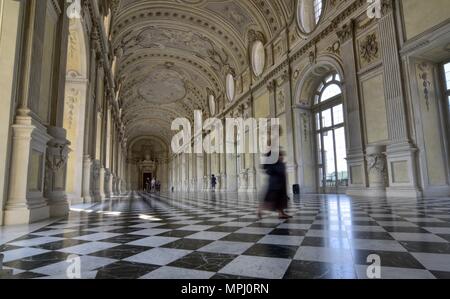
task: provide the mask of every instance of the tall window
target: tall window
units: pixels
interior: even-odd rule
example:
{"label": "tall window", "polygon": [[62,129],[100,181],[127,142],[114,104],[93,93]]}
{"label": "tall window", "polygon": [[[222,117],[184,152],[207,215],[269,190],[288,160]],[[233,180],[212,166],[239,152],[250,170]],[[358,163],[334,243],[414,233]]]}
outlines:
{"label": "tall window", "polygon": [[444,65],[445,81],[445,86],[446,90],[445,92],[447,100],[449,110],[450,112],[450,62]]}
{"label": "tall window", "polygon": [[307,34],[311,33],[316,27],[319,22],[322,15],[324,6],[323,4],[323,0],[297,0],[297,20],[301,30]]}
{"label": "tall window", "polygon": [[323,5],[323,0],[314,0],[314,9],[315,23],[318,24],[322,13]]}
{"label": "tall window", "polygon": [[318,179],[321,193],[339,193],[344,192],[348,184],[348,174],[346,158],[346,143],[344,121],[344,113],[341,84],[341,80],[338,74],[334,74],[327,77],[320,83],[315,95],[313,110],[315,117],[315,129],[317,148]]}

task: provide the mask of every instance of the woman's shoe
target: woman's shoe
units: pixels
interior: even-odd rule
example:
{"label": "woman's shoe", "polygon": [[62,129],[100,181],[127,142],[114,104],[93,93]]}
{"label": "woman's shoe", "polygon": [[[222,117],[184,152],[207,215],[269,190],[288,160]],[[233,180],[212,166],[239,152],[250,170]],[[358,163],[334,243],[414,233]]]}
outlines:
{"label": "woman's shoe", "polygon": [[260,220],[262,219],[262,214],[263,213],[259,212],[257,214],[257,219]]}

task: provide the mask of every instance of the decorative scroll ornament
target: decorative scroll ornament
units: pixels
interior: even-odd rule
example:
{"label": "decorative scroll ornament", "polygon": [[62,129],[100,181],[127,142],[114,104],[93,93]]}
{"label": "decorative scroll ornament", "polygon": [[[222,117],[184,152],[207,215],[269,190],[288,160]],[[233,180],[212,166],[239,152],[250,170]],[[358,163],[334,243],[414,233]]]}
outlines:
{"label": "decorative scroll ornament", "polygon": [[367,156],[367,158],[368,168],[370,172],[376,172],[376,173],[384,178],[386,178],[386,162],[385,155],[381,153],[377,153],[379,154],[372,154]]}
{"label": "decorative scroll ornament", "polygon": [[307,113],[302,113],[301,116],[302,121],[303,125],[303,134],[304,139],[307,143],[308,139],[309,125],[309,117]]}
{"label": "decorative scroll ornament", "polygon": [[68,155],[70,142],[66,142],[64,143],[49,143],[50,154],[48,155],[47,156],[46,160],[46,164],[49,169],[54,172],[56,172],[63,168],[66,164],[68,159]]}
{"label": "decorative scroll ornament", "polygon": [[419,72],[419,77],[422,81],[423,91],[426,106],[428,112],[430,109],[430,92],[432,85],[432,84],[429,79],[429,65],[426,63],[422,63],[418,65],[418,66],[420,73]]}
{"label": "decorative scroll ornament", "polygon": [[340,55],[340,48],[341,44],[340,41],[335,41],[337,42],[334,42],[331,46],[327,48],[328,52],[338,55]]}
{"label": "decorative scroll ornament", "polygon": [[277,111],[275,111],[279,114],[283,112],[284,112],[285,108],[285,96],[283,91],[281,90],[280,90],[277,95],[276,100],[277,106],[276,104]]}
{"label": "decorative scroll ornament", "polygon": [[379,48],[376,32],[371,34],[367,35],[360,45],[360,53],[361,57],[365,62],[370,63],[374,60],[378,58]]}
{"label": "decorative scroll ornament", "polygon": [[337,35],[340,40],[341,44],[352,38],[353,33],[354,23],[353,21],[352,21],[342,26],[342,28],[336,32]]}
{"label": "decorative scroll ornament", "polygon": [[309,60],[310,64],[316,64],[317,58],[317,47],[318,46],[314,45],[313,50],[309,52]]}
{"label": "decorative scroll ornament", "polygon": [[97,180],[99,178],[100,174],[100,165],[98,163],[94,163],[92,167],[92,176],[94,180]]}

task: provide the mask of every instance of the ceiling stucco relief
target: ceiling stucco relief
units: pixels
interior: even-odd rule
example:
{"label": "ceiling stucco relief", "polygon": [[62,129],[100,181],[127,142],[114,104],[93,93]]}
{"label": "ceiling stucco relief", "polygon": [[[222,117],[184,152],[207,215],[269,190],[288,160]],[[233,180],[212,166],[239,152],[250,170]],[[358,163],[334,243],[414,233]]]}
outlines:
{"label": "ceiling stucco relief", "polygon": [[[273,39],[286,25],[293,14],[295,0],[119,0],[114,11],[111,42],[117,59],[117,80],[121,82],[120,100],[123,120],[125,124],[125,134],[129,140],[143,136],[157,136],[169,144],[174,132],[170,129],[172,120],[181,116],[193,120],[194,110],[201,109],[206,117],[220,113],[226,104],[227,98],[226,78],[229,73],[238,80],[235,84],[239,87],[241,74],[250,69],[248,35],[250,30],[261,32],[268,41]],[[208,96],[214,94],[214,101]]]}
{"label": "ceiling stucco relief", "polygon": [[169,104],[175,102],[177,102],[185,97],[187,92],[185,85],[184,78],[180,74],[173,70],[167,69],[156,69],[149,73],[143,82],[139,84],[137,88],[139,95],[143,97],[147,101],[153,104]]}
{"label": "ceiling stucco relief", "polygon": [[236,1],[223,1],[215,3],[208,3],[206,6],[207,9],[213,12],[218,14],[233,25],[239,32],[240,34],[245,35],[248,27],[253,23],[252,17],[248,14],[245,11],[238,3],[240,3]]}

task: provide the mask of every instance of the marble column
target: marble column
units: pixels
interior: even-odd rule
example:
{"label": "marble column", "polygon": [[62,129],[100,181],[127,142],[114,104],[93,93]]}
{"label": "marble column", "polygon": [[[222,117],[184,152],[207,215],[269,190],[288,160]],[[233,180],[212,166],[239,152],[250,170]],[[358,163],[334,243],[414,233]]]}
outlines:
{"label": "marble column", "polygon": [[389,186],[386,193],[387,197],[401,197],[416,198],[420,197],[422,193],[418,186],[416,169],[417,149],[412,143],[408,130],[406,106],[404,94],[402,87],[402,76],[398,51],[395,16],[394,13],[392,0],[385,0],[383,8],[383,15],[379,22],[380,40],[385,82],[388,82],[384,86],[385,92],[388,123],[388,129],[390,142],[387,146],[386,151],[389,180]]}
{"label": "marble column", "polygon": [[[46,144],[52,137],[44,133],[40,133],[46,129],[36,130],[40,125],[34,122],[32,118],[28,116],[29,110],[23,109],[19,111],[12,129],[12,148],[9,178],[9,188],[8,197],[4,213],[4,224],[7,225],[30,223],[48,218],[50,214],[49,209],[42,193],[44,184],[44,159],[46,151]],[[27,180],[23,178],[32,178]]]}
{"label": "marble column", "polygon": [[82,189],[82,195],[83,201],[84,203],[88,203],[92,202],[91,191],[91,181],[92,161],[89,155],[84,155],[83,160],[83,168]]}
{"label": "marble column", "polygon": [[364,144],[361,125],[362,115],[362,108],[359,95],[359,84],[358,80],[355,47],[354,48],[355,38],[354,20],[344,25],[342,29],[336,32],[340,40],[343,63],[343,68],[344,74],[339,74],[345,81],[344,87],[345,103],[346,110],[344,113],[346,116],[346,123],[352,125],[346,125],[347,149],[347,161],[349,173],[349,185],[347,189],[347,194],[352,195],[364,195],[367,186],[366,175],[366,166],[364,156]]}
{"label": "marble column", "polygon": [[69,210],[69,205],[65,191],[66,187],[66,178],[67,164],[70,142],[67,141],[66,136],[66,130],[58,127],[49,127],[48,129],[49,135],[53,137],[48,143],[47,149],[46,166],[46,172],[44,194],[47,200],[51,217],[58,217],[66,215]]}
{"label": "marble column", "polygon": [[111,167],[112,165],[111,161],[112,151],[111,140],[112,126],[112,108],[109,103],[107,103],[106,124],[106,135],[104,139],[105,145],[105,173],[104,192],[106,197],[111,197],[112,193],[112,171]]}
{"label": "marble column", "polygon": [[219,156],[220,162],[220,176],[221,180],[220,191],[224,192],[228,191],[227,184],[227,179],[226,160],[226,155],[225,153],[221,153]]}
{"label": "marble column", "polygon": [[288,182],[287,191],[292,194],[293,190],[293,185],[298,183],[298,174],[297,169],[298,167],[295,152],[295,131],[297,128],[294,124],[295,122],[291,107],[293,107],[294,102],[293,100],[290,76],[291,76],[291,71],[289,66],[276,81],[276,110],[278,115],[284,111],[286,125],[283,133],[286,138],[286,147],[284,150],[286,154],[286,169]]}
{"label": "marble column", "polygon": [[[10,141],[6,142],[6,138],[10,136],[13,132],[9,126],[14,120],[11,112],[14,108],[15,104],[16,84],[17,79],[15,75],[19,70],[16,68],[16,64],[21,54],[14,45],[18,45],[22,37],[21,35],[23,23],[23,10],[24,2],[8,0],[9,1],[2,1],[1,15],[2,23],[0,26],[0,99],[1,106],[0,113],[0,119],[2,124],[0,127],[0,135],[4,142],[0,143],[0,178],[0,210],[3,210],[7,200],[8,179],[11,166],[10,155]],[[0,224],[3,223],[3,213],[0,211]]]}
{"label": "marble column", "polygon": [[101,201],[105,200],[106,196],[105,191],[105,181],[108,174],[107,175],[107,171],[105,168],[101,167],[99,171],[99,178],[98,176],[99,184],[99,197],[100,201]]}

